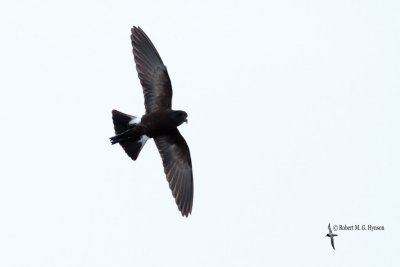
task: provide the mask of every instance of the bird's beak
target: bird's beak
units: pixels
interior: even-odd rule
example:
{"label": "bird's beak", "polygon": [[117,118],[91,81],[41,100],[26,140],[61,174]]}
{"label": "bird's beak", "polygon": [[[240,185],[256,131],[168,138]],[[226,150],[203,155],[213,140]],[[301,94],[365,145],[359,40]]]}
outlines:
{"label": "bird's beak", "polygon": [[188,123],[188,119],[185,119],[185,123]]}

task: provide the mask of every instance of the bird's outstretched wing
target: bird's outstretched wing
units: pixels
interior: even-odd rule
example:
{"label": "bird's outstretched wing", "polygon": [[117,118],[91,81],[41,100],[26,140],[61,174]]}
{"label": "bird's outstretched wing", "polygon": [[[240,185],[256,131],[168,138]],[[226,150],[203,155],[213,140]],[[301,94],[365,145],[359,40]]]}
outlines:
{"label": "bird's outstretched wing", "polygon": [[191,213],[193,200],[193,179],[191,159],[188,145],[178,130],[176,128],[170,135],[153,138],[160,153],[163,163],[165,173],[171,190],[177,205],[183,216],[187,216]]}
{"label": "bird's outstretched wing", "polygon": [[334,250],[335,250],[334,243],[334,238],[332,237],[330,237],[331,241],[331,244]]}
{"label": "bird's outstretched wing", "polygon": [[138,74],[144,93],[146,114],[158,110],[170,109],[172,100],[172,85],[166,67],[163,63],[161,58],[156,49],[151,41],[141,28],[137,27],[133,27],[131,30],[131,38],[135,63]]}
{"label": "bird's outstretched wing", "polygon": [[331,233],[332,233],[331,227],[329,222],[328,228],[330,234]]}

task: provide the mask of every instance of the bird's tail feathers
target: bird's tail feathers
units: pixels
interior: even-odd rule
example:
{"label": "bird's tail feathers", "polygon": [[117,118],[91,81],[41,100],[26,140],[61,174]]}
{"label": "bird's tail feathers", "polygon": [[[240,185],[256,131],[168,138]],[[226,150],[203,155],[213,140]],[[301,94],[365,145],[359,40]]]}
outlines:
{"label": "bird's tail feathers", "polygon": [[138,125],[141,121],[137,117],[127,114],[121,112],[113,109],[112,113],[112,117],[114,125],[115,133],[116,135],[110,138],[111,144],[119,143],[123,148],[128,155],[130,157],[134,160],[136,160],[141,150],[145,144],[149,137],[144,134],[143,128]]}
{"label": "bird's tail feathers", "polygon": [[135,126],[141,120],[136,117],[128,114],[126,114],[116,110],[112,110],[112,116],[115,132],[116,135],[120,134]]}
{"label": "bird's tail feathers", "polygon": [[143,147],[149,138],[148,136],[144,135],[143,135],[138,139],[131,139],[117,141],[122,147],[128,156],[135,160],[137,159]]}

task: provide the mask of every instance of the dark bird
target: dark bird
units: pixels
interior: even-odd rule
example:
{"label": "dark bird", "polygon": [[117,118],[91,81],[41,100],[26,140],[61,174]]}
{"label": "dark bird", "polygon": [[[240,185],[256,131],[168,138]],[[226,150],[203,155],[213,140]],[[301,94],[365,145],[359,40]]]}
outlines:
{"label": "dark bird", "polygon": [[333,235],[332,230],[330,226],[330,223],[328,226],[329,233],[325,236],[328,237],[330,237],[331,243],[332,246],[335,251],[334,241],[334,237],[339,235],[335,234],[334,233]]}
{"label": "dark bird", "polygon": [[136,160],[141,150],[148,139],[153,138],[161,156],[166,177],[179,210],[186,217],[191,213],[193,200],[193,181],[192,166],[189,148],[185,140],[180,133],[177,127],[187,120],[188,116],[186,112],[172,109],[172,85],[166,67],[152,42],[142,29],[134,26],[131,30],[131,40],[136,68],[143,90],[146,113],[140,118],[114,110],[112,112],[115,133],[116,135],[110,138],[112,144],[119,143],[131,159]]}

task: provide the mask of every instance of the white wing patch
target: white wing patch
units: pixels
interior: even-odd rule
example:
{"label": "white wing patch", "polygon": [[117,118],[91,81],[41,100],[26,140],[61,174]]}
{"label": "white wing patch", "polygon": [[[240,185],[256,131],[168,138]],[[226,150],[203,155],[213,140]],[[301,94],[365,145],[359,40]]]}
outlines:
{"label": "white wing patch", "polygon": [[139,124],[141,122],[141,118],[136,117],[132,116],[131,115],[131,120],[127,123],[130,125]]}
{"label": "white wing patch", "polygon": [[140,140],[138,141],[144,144],[146,141],[147,143],[148,138],[149,139],[151,138],[146,135],[142,135]]}
{"label": "white wing patch", "polygon": [[143,147],[147,141],[149,139],[151,139],[146,135],[142,135],[139,141],[141,144],[141,148],[143,148]]}

